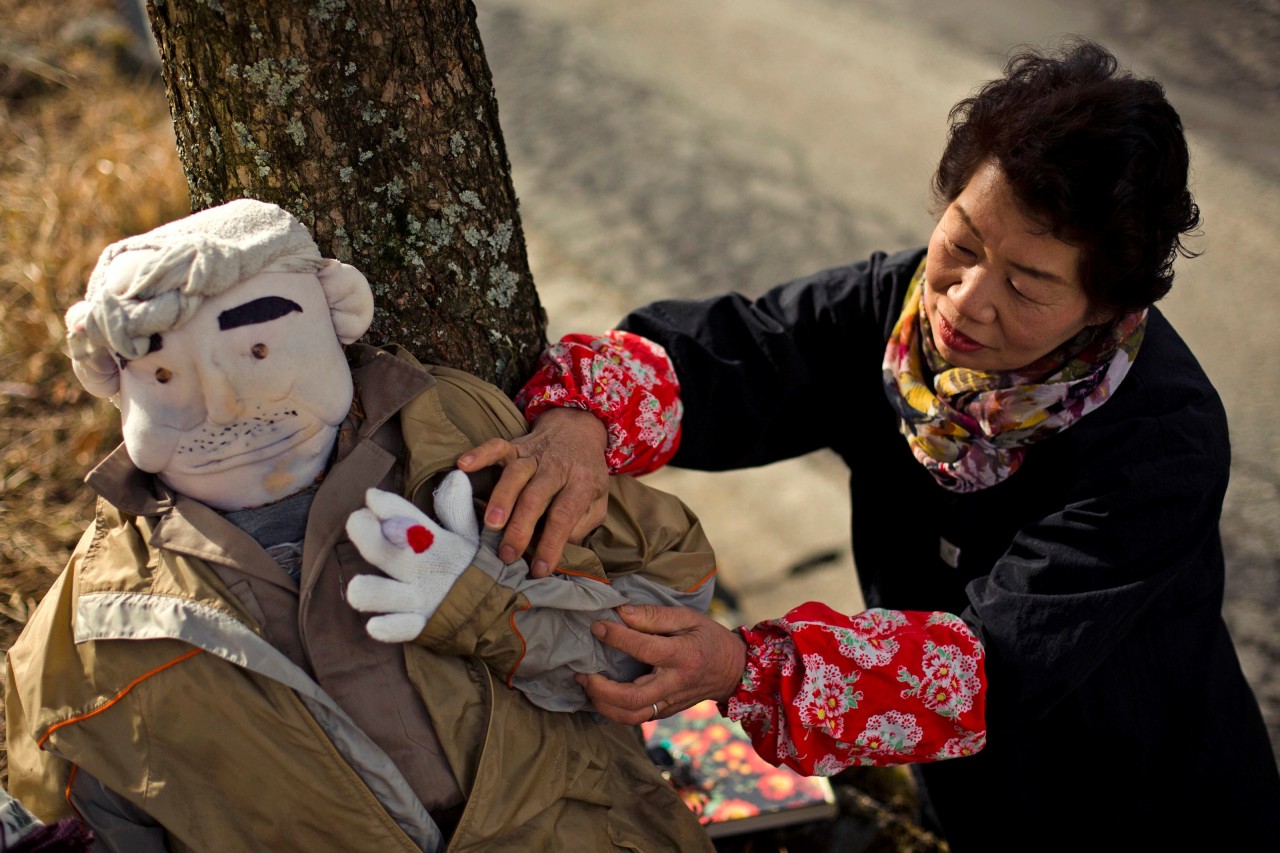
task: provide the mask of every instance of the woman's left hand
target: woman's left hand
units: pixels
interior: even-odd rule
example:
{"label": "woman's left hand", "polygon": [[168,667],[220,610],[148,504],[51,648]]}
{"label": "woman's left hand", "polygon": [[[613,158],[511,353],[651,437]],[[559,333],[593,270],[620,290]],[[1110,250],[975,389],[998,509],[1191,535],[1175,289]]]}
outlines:
{"label": "woman's left hand", "polygon": [[560,563],[565,542],[579,543],[606,519],[609,472],[604,460],[608,434],[603,423],[587,411],[557,407],[539,415],[530,434],[509,441],[495,437],[463,454],[457,464],[462,471],[473,472],[495,464],[504,469],[486,504],[485,521],[487,529],[506,529],[497,554],[506,564],[515,561],[532,540],[537,523],[546,516],[531,565],[531,575],[536,578],[546,577]]}
{"label": "woman's left hand", "polygon": [[615,610],[626,624],[602,621],[594,624],[592,630],[598,640],[654,667],[653,671],[629,683],[616,682],[600,674],[576,676],[598,712],[616,722],[633,725],[647,721],[656,717],[666,717],[706,699],[724,700],[737,688],[745,669],[747,648],[740,635],[722,626],[709,617],[689,608],[649,605],[624,605]]}

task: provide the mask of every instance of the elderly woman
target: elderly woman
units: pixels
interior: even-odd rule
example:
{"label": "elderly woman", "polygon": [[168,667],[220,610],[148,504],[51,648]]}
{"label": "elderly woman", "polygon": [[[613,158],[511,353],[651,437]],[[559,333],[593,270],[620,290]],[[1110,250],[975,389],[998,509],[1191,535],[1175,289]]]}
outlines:
{"label": "elderly woman", "polygon": [[1265,730],[1221,616],[1224,569],[1218,522],[1229,471],[1228,429],[1220,399],[1188,348],[1154,304],[1169,291],[1181,239],[1200,219],[1187,187],[1188,153],[1179,118],[1157,83],[1127,74],[1100,46],[1079,40],[1052,54],[1026,53],[1010,60],[1005,75],[958,104],[934,183],[941,214],[928,246],[871,258],[780,286],[753,302],[734,293],[700,302],[666,301],[636,311],[605,339],[571,336],[550,350],[523,397],[537,430],[525,444],[491,442],[463,457],[462,467],[507,466],[485,521],[506,528],[507,555],[526,547],[534,519],[551,505],[534,568],[544,572],[562,543],[598,518],[603,449],[614,471],[643,472],[665,462],[708,470],[748,467],[831,447],[850,466],[854,554],[869,611],[849,618],[812,602],[758,626],[729,631],[700,615],[671,608],[623,608],[625,625],[596,625],[599,636],[656,668],[633,684],[583,679],[599,711],[624,723],[667,715],[708,697],[745,726],[763,757],[810,773],[832,773],[850,765],[923,761],[919,778],[953,849],[1069,849],[1139,843],[1144,850],[1218,831],[1280,843],[1280,779]]}

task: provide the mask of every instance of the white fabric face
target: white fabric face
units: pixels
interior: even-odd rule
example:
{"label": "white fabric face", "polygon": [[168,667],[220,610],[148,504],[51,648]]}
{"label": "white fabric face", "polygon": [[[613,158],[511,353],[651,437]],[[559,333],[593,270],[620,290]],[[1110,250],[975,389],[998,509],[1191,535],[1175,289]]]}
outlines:
{"label": "white fabric face", "polygon": [[271,503],[307,487],[323,471],[339,426],[349,411],[354,389],[323,286],[315,274],[265,271],[203,302],[187,322],[153,339],[152,352],[126,363],[121,373],[120,398],[125,446],[133,462],[142,470],[159,474],[161,480],[178,492],[225,511]]}

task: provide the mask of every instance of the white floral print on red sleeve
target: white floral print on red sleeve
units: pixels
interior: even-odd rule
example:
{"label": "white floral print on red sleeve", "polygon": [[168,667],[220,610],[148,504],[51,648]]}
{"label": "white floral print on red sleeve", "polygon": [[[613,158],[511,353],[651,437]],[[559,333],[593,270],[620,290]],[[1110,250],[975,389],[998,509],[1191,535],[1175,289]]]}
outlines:
{"label": "white floral print on red sleeve", "polygon": [[590,411],[604,422],[608,431],[607,461],[611,473],[642,474],[652,472],[668,462],[678,448],[683,409],[674,368],[663,347],[637,334],[614,330],[603,336],[575,334],[565,336],[542,355],[537,371],[516,396],[516,402],[530,423],[541,413],[551,407],[572,407]]}
{"label": "white floral print on red sleeve", "polygon": [[807,603],[781,618],[739,630],[748,646],[748,663],[740,686],[722,706],[722,713],[742,723],[761,756],[775,765],[785,764],[806,775],[832,775],[852,765],[886,765],[937,760],[974,754],[986,744],[984,652],[980,642],[961,619],[953,614],[873,609],[849,618],[819,603]]}

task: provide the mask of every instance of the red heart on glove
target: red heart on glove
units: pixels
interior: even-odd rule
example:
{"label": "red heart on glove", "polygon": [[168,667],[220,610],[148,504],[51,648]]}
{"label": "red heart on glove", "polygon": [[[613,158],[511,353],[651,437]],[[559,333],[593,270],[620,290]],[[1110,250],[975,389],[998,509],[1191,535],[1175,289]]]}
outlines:
{"label": "red heart on glove", "polygon": [[430,530],[421,525],[414,525],[406,530],[406,538],[409,545],[415,553],[421,553],[430,548],[434,541],[434,537]]}

